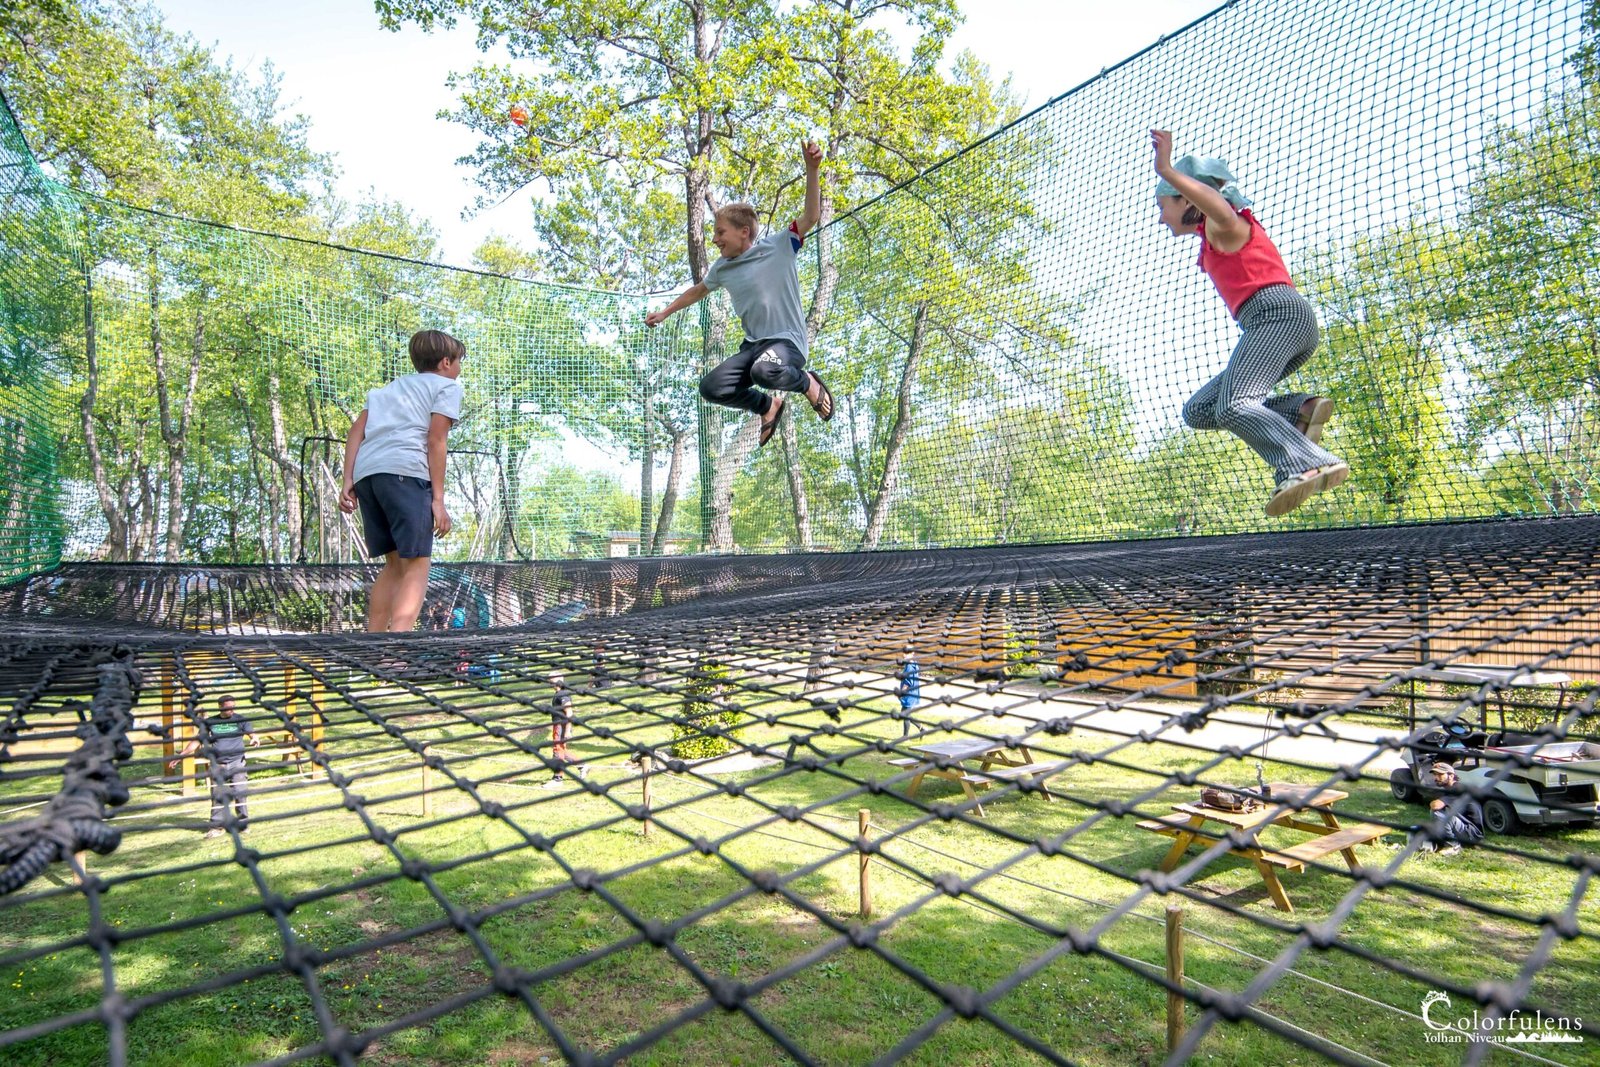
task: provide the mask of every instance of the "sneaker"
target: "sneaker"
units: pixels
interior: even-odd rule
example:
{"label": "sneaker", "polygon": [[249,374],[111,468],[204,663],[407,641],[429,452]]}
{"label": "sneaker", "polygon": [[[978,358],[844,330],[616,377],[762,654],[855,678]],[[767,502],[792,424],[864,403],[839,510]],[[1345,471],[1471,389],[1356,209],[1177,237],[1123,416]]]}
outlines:
{"label": "sneaker", "polygon": [[1334,411],[1334,403],[1328,397],[1312,396],[1302,403],[1296,427],[1311,443],[1320,443],[1324,426]]}
{"label": "sneaker", "polygon": [[556,774],[544,784],[543,788],[559,788],[565,784],[567,780],[564,774]]}
{"label": "sneaker", "polygon": [[589,772],[587,765],[577,765],[572,768],[573,773],[580,778],[586,778]]}
{"label": "sneaker", "polygon": [[212,839],[224,835],[225,832],[222,828],[214,827],[207,830],[203,835],[203,839]]}
{"label": "sneaker", "polygon": [[1438,851],[1439,856],[1452,856],[1461,853],[1462,847],[1459,843],[1451,842],[1443,848]]}
{"label": "sneaker", "polygon": [[1348,479],[1350,472],[1348,465],[1341,460],[1305,472],[1281,481],[1266,506],[1265,513],[1268,517],[1279,517],[1297,508],[1313,495],[1338,486]]}

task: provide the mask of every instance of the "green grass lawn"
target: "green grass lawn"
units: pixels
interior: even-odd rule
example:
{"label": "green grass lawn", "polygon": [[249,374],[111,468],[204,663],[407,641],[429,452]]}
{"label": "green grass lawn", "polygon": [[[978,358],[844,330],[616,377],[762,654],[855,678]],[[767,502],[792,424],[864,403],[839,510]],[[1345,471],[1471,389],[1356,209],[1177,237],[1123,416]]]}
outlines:
{"label": "green grass lawn", "polygon": [[[1168,777],[1201,761],[1176,745],[1137,743],[1053,778],[1057,802],[1014,794],[988,796],[983,821],[932,818],[897,795],[858,784],[901,773],[870,750],[831,770],[760,768],[718,780],[747,786],[737,796],[693,775],[653,775],[653,833],[634,817],[642,786],[618,742],[666,745],[670,698],[620,686],[577,702],[577,716],[614,734],[576,742],[600,791],[543,788],[549,772],[516,746],[542,739],[548,719],[513,699],[456,688],[366,695],[365,708],[331,711],[326,747],[344,789],[262,762],[252,774],[254,870],[236,859],[232,838],[201,840],[205,796],[180,805],[175,784],[141,785],[122,816],[124,845],[90,867],[109,887],[92,895],[40,881],[0,913],[1,1031],[97,1009],[111,980],[127,1002],[156,996],[126,1023],[129,1060],[150,1064],[226,1064],[284,1056],[322,1038],[308,975],[335,1024],[358,1034],[381,1028],[364,1055],[378,1064],[560,1063],[563,1052],[529,1007],[534,1004],[574,1048],[602,1055],[628,1047],[628,1064],[765,1064],[790,1062],[762,1026],[782,1032],[816,1062],[854,1065],[886,1055],[945,1009],[929,986],[1005,991],[989,1007],[995,1016],[1077,1063],[1152,1064],[1164,1059],[1166,993],[1129,962],[1163,966],[1165,903],[1184,905],[1187,978],[1216,990],[1242,991],[1297,940],[1299,925],[1327,921],[1358,885],[1342,869],[1282,875],[1296,914],[1274,910],[1252,864],[1223,855],[1189,882],[1194,896],[1148,894],[1137,877],[1157,864],[1171,843],[1100,807],[1152,793],[1139,810],[1155,815],[1198,794]],[[1429,1044],[1415,1013],[1435,982],[1514,981],[1546,935],[1538,917],[1565,912],[1587,884],[1562,856],[1600,853],[1600,831],[1527,834],[1453,857],[1414,856],[1398,870],[1409,885],[1368,888],[1338,925],[1334,947],[1304,951],[1255,1004],[1272,1017],[1380,1061],[1423,1064],[1459,1063],[1464,1046]],[[780,750],[794,733],[833,753],[900,736],[887,699],[861,699],[830,737],[826,718],[786,692],[764,691],[743,741]],[[1548,1013],[1600,1016],[1600,930],[1591,896],[1580,908],[1581,937],[1555,942],[1527,997]],[[977,1065],[1049,1062],[982,1018],[948,1021],[908,1048],[905,1063]],[[1321,1055],[1251,1022],[1219,1024],[1203,1038],[1197,1063],[1323,1063]],[[13,1065],[98,1063],[108,1056],[108,1027],[93,1018],[0,1049]],[[872,871],[875,947],[855,947],[839,933],[857,920],[856,815],[864,807],[884,845]],[[1377,781],[1348,784],[1342,816],[1406,824],[1422,816]],[[700,978],[743,984],[748,1010],[727,1011],[712,1002]],[[1040,747],[1096,753],[1126,740],[1078,731]],[[418,744],[446,761],[434,775],[433,818],[424,818]],[[1538,1048],[1559,1063],[1593,1062],[1594,1040]],[[333,954],[302,975],[283,964],[288,943]],[[84,942],[92,902],[117,937],[99,949]],[[517,996],[493,988],[494,964],[533,977]],[[1318,781],[1315,771],[1267,763],[1268,779]],[[959,789],[930,779],[919,800],[958,802]],[[1253,762],[1212,772],[1208,780],[1253,781]],[[670,946],[653,945],[632,920],[670,927]],[[262,904],[267,894],[300,902],[279,921]],[[1082,827],[1048,857],[1029,845]],[[943,875],[967,880],[956,897],[927,884]],[[1381,869],[1399,854],[1372,846],[1361,859]],[[599,872],[588,890],[576,888],[571,871]],[[6,803],[46,786],[10,784]],[[751,883],[751,872],[773,872],[769,893]],[[1455,995],[1451,1019],[1475,1006]],[[399,858],[425,861],[408,878]],[[469,792],[503,812],[487,816]]]}

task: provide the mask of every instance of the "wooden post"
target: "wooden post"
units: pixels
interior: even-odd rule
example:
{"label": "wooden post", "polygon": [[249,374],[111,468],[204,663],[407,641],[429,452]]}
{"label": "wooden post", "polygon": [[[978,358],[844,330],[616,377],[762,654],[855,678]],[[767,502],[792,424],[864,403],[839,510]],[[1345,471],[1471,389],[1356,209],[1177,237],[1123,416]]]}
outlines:
{"label": "wooden post", "polygon": [[[1173,985],[1181,988],[1184,976],[1183,935],[1183,907],[1170,903],[1166,909],[1166,976]],[[1167,1045],[1169,1053],[1176,1049],[1185,1032],[1185,997],[1179,992],[1169,989],[1167,997]]]}
{"label": "wooden post", "polygon": [[647,757],[643,765],[642,786],[642,804],[645,814],[643,825],[643,836],[649,837],[652,830],[652,821],[650,817],[651,805],[651,764],[654,757]]}
{"label": "wooden post", "polygon": [[432,818],[434,812],[432,795],[433,783],[433,770],[429,764],[424,763],[422,770],[422,805],[424,818]]}
{"label": "wooden post", "polygon": [[[160,673],[162,720],[167,735],[163,745],[163,772],[167,761],[173,759],[186,743],[195,736],[193,724],[178,713],[173,669],[169,666],[164,666]],[[189,797],[198,791],[195,781],[196,768],[193,755],[181,757],[179,768],[181,796]]]}
{"label": "wooden post", "polygon": [[858,809],[858,830],[861,843],[859,859],[859,913],[862,919],[871,918],[872,908],[870,880],[870,856],[864,846],[870,829],[870,813],[868,809]]}

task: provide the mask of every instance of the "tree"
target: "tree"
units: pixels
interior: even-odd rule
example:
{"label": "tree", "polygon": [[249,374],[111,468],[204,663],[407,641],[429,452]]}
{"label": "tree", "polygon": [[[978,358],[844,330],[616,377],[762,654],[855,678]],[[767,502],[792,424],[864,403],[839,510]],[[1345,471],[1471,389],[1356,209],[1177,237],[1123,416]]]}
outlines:
{"label": "tree", "polygon": [[[664,190],[673,190],[690,281],[700,281],[709,265],[706,239],[709,210],[728,199],[749,199],[771,225],[783,224],[782,210],[798,198],[798,143],[810,129],[821,130],[825,159],[824,224],[841,208],[905,179],[996,121],[1001,107],[978,66],[966,60],[953,80],[938,73],[938,59],[957,18],[953,0],[899,0],[863,6],[852,0],[813,0],[778,11],[768,4],[545,0],[531,4],[496,0],[384,0],[378,8],[389,26],[412,20],[426,27],[472,17],[483,44],[500,43],[538,74],[484,64],[457,79],[463,102],[453,117],[484,135],[472,157],[488,196],[499,196],[542,178],[557,195],[554,204],[535,211],[540,263],[560,262],[615,278],[624,264],[651,286],[674,275],[662,253]],[[742,418],[731,441],[724,440],[731,417],[702,411],[715,458],[706,488],[714,515],[708,539],[712,548],[729,548],[733,479],[754,448],[754,432]],[[805,469],[793,419],[784,420],[783,447],[798,544],[810,545]],[[838,271],[830,253],[832,230],[820,229],[808,329],[816,337],[830,312]],[[703,336],[702,364],[720,358],[727,331],[726,308],[716,303]],[[909,60],[901,58],[884,26],[897,17],[919,33]],[[529,113],[525,133],[506,121],[512,101]],[[641,393],[640,425],[659,423],[643,414],[655,401]],[[652,448],[650,433],[641,431],[644,451]]]}
{"label": "tree", "polygon": [[1352,487],[1335,499],[1338,510],[1393,519],[1441,517],[1455,512],[1441,497],[1441,490],[1462,465],[1460,452],[1450,446],[1454,435],[1445,388],[1454,363],[1458,340],[1449,323],[1461,291],[1459,237],[1445,226],[1413,220],[1373,235],[1361,235],[1314,258],[1300,281],[1322,315],[1325,349],[1315,364],[1319,387],[1340,399],[1339,419],[1327,444],[1351,465]]}
{"label": "tree", "polygon": [[[1488,141],[1469,192],[1471,209],[1464,217],[1463,296],[1451,319],[1466,333],[1465,362],[1476,384],[1468,409],[1468,439],[1498,470],[1494,480],[1504,498],[1507,468],[1519,467],[1527,489],[1516,509],[1566,513],[1600,507],[1600,249],[1600,222],[1594,207],[1600,200],[1600,87],[1594,76],[1592,44],[1579,54],[1582,84],[1557,92],[1528,126],[1500,128]],[[1600,9],[1591,4],[1586,21],[1592,30],[1600,30]]]}

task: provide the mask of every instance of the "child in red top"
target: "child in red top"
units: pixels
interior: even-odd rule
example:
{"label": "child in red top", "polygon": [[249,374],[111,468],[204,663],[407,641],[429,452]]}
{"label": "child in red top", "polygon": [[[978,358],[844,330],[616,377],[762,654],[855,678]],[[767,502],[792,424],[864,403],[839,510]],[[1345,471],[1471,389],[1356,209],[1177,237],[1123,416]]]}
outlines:
{"label": "child in red top", "polygon": [[1174,163],[1171,158],[1172,135],[1159,129],[1151,133],[1159,182],[1157,192],[1161,221],[1176,236],[1201,235],[1200,267],[1210,276],[1242,331],[1225,370],[1199,390],[1183,407],[1184,422],[1197,429],[1225,429],[1237,435],[1274,468],[1278,485],[1264,509],[1270,518],[1286,514],[1317,493],[1341,485],[1351,473],[1347,464],[1320,446],[1322,428],[1334,409],[1330,399],[1304,394],[1269,395],[1272,388],[1307,362],[1319,341],[1319,331],[1312,307],[1295,289],[1283,261],[1222,160],[1186,156]]}

